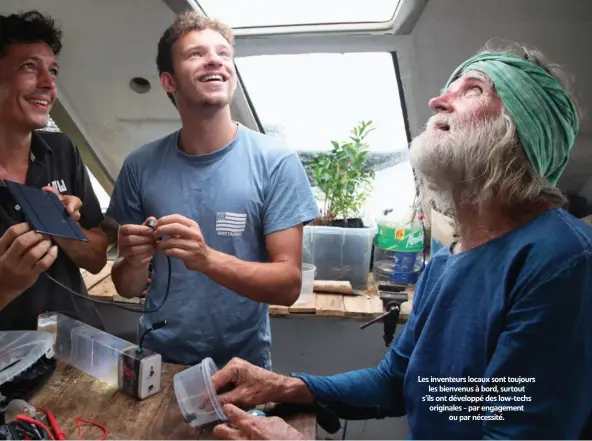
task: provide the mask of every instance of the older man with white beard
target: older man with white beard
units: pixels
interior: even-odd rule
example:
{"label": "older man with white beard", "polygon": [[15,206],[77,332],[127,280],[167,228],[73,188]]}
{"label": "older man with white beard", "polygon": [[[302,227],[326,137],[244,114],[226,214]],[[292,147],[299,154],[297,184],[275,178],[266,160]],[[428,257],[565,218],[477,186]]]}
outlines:
{"label": "older man with white beard", "polygon": [[544,61],[541,54],[513,47],[502,51],[487,50],[469,59],[454,72],[440,96],[429,101],[435,115],[411,145],[411,160],[427,203],[450,213],[455,219],[461,238],[432,257],[416,288],[412,314],[388,353],[377,367],[330,376],[297,374],[287,377],[260,369],[235,359],[213,378],[218,389],[232,383],[235,389],[220,395],[232,425],[218,425],[214,432],[218,437],[229,439],[295,439],[301,435],[279,419],[257,419],[246,414],[233,405],[250,406],[271,401],[322,405],[344,419],[363,419],[407,415],[412,439],[578,439],[592,410],[592,229],[560,208],[565,201],[555,185],[566,164],[579,128],[578,110],[561,82],[559,72]]}

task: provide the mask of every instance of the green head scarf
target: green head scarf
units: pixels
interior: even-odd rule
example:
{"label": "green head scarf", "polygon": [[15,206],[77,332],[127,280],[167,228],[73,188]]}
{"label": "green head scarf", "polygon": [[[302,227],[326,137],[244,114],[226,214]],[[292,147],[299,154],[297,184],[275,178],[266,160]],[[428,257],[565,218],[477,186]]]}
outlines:
{"label": "green head scarf", "polygon": [[516,126],[517,133],[530,163],[534,169],[548,180],[552,185],[556,185],[568,161],[570,152],[579,129],[579,121],[575,104],[555,78],[533,62],[517,56],[498,53],[483,53],[470,58],[458,67],[447,82],[446,87],[466,71],[479,71],[485,74],[491,79],[504,106]]}

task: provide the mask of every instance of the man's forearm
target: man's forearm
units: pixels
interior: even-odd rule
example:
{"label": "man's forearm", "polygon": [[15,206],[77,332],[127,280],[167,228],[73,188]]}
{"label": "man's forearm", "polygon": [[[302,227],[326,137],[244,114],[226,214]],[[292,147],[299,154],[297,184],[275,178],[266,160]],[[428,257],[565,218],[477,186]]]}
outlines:
{"label": "man's forearm", "polygon": [[403,385],[407,363],[405,358],[400,356],[398,348],[393,345],[382,361],[376,367],[351,371],[330,376],[319,376],[304,374],[294,374],[295,377],[306,383],[312,394],[319,401],[328,403],[332,402],[350,406],[364,407],[373,406],[384,406],[391,407],[395,413],[404,414]]}
{"label": "man's forearm", "polygon": [[149,263],[138,267],[130,265],[124,258],[120,257],[114,262],[111,273],[111,277],[114,284],[119,295],[128,298],[140,296],[147,285]]}
{"label": "man's forearm", "polygon": [[78,267],[85,269],[94,274],[100,272],[106,264],[107,258],[107,239],[105,234],[98,228],[94,228],[89,230],[82,228],[83,233],[88,237],[88,242],[83,242],[69,239],[57,238],[53,239],[57,244]]}
{"label": "man's forearm", "polygon": [[370,368],[329,376],[297,375],[298,379],[306,383],[312,394],[321,401],[328,402],[338,402],[346,405],[355,406],[364,406],[393,405],[392,401],[395,394],[387,377],[380,375],[376,368]]}
{"label": "man's forearm", "polygon": [[117,244],[119,225],[113,218],[106,216],[105,217],[101,225],[102,231],[106,234],[108,243],[109,245],[113,244]]}
{"label": "man's forearm", "polygon": [[303,404],[313,404],[315,401],[315,397],[306,383],[302,380],[298,378],[288,377],[283,377],[280,394],[277,401],[282,403]]}
{"label": "man's forearm", "polygon": [[202,271],[206,276],[229,289],[243,296],[258,302],[289,306],[293,304],[299,296],[301,284],[301,273],[293,264],[286,262],[274,262],[270,263],[248,262],[212,249],[210,249],[208,257],[209,265]]}
{"label": "man's forearm", "polygon": [[[406,413],[402,395],[402,391],[390,390],[389,385],[376,380],[375,369],[355,371],[353,376],[349,373],[334,377],[316,377],[307,375],[303,378],[281,376],[275,385],[270,386],[276,390],[273,394],[273,402],[307,405],[313,404],[317,401],[322,402],[338,414],[348,415],[348,419],[384,418],[386,416],[402,416]],[[315,394],[314,389],[319,395]]]}

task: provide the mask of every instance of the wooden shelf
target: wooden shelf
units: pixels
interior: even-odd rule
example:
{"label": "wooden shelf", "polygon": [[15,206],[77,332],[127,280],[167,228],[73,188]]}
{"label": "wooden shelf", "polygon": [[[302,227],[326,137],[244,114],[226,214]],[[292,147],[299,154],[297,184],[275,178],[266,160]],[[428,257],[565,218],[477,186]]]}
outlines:
{"label": "wooden shelf", "polygon": [[[369,288],[358,295],[352,295],[313,293],[309,302],[288,307],[276,305],[270,305],[270,313],[271,317],[310,316],[356,319],[370,319],[384,313],[383,301],[379,298],[377,288],[370,273],[369,278]],[[141,305],[144,303],[144,299],[139,297],[131,298],[125,298],[118,295],[110,276],[113,261],[108,261],[106,266],[101,272],[95,275],[83,270],[81,272],[91,298],[99,300]],[[413,292],[408,293],[410,301],[403,303],[400,318],[400,322],[405,322],[408,318],[410,312]]]}

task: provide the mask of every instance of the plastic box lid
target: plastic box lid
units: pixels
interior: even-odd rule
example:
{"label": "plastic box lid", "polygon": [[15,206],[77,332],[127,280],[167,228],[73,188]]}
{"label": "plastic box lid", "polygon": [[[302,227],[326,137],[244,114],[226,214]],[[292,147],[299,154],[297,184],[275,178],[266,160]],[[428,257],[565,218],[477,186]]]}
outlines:
{"label": "plastic box lid", "polygon": [[372,236],[372,237],[376,234],[378,229],[375,227],[350,228],[327,226],[308,225],[304,227],[304,232],[313,235],[328,235],[353,236]]}

